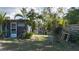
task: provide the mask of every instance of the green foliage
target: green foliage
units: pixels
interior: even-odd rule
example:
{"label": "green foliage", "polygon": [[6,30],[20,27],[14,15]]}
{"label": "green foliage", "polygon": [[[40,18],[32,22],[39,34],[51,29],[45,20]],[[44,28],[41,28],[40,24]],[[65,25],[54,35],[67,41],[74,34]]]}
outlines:
{"label": "green foliage", "polygon": [[28,12],[27,17],[29,18],[30,24],[32,26],[32,30],[33,32],[36,26],[34,25],[36,25],[34,20],[36,19],[36,14],[34,10],[35,9],[32,9]]}
{"label": "green foliage", "polygon": [[34,9],[31,9],[28,13],[27,15],[30,20],[34,20],[36,18],[36,14]]}
{"label": "green foliage", "polygon": [[66,14],[65,18],[68,19],[69,23],[71,24],[75,24],[79,23],[79,8],[78,8],[73,7],[69,9],[67,15]]}
{"label": "green foliage", "polygon": [[0,24],[2,24],[5,19],[5,17],[6,13],[4,13],[0,12]]}
{"label": "green foliage", "polygon": [[30,39],[33,34],[32,32],[28,33],[27,31],[24,36],[24,38],[29,39]]}
{"label": "green foliage", "polygon": [[18,16],[23,17],[25,20],[27,17],[27,12],[26,8],[23,8],[19,11],[21,11],[21,14],[16,14],[14,18],[16,18]]}
{"label": "green foliage", "polygon": [[0,35],[2,35],[2,31],[0,31]]}
{"label": "green foliage", "polygon": [[64,19],[58,19],[57,22],[59,24],[63,26],[61,27],[66,27],[68,24],[68,20]]}
{"label": "green foliage", "polygon": [[74,33],[74,31],[69,34],[71,34],[70,37],[70,41],[74,43],[79,44],[79,31],[75,31]]}
{"label": "green foliage", "polygon": [[6,13],[2,12],[0,12],[0,35],[2,35],[3,34],[2,25],[6,19],[5,15],[6,17]]}
{"label": "green foliage", "polygon": [[0,31],[0,38],[3,38],[5,33],[6,33],[6,31],[2,31],[4,30]]}
{"label": "green foliage", "polygon": [[55,14],[51,12],[51,7],[45,7],[42,12],[43,17],[43,21],[44,25],[43,26],[47,31],[51,31],[52,29],[52,27],[53,23],[52,23],[54,19],[55,21]]}

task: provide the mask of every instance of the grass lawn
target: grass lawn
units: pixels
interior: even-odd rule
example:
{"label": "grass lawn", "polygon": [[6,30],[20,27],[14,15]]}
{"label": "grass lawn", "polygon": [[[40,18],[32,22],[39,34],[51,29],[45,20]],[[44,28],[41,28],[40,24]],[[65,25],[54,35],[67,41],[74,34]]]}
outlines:
{"label": "grass lawn", "polygon": [[7,39],[3,40],[0,40],[0,50],[3,51],[70,51],[79,50],[79,46],[78,46],[74,44],[63,42],[59,43],[61,42],[54,42],[53,44],[50,42],[47,41],[50,40],[48,37],[52,37],[53,36],[43,35],[34,35],[30,38],[32,39],[21,40],[13,39],[9,39],[5,40]]}

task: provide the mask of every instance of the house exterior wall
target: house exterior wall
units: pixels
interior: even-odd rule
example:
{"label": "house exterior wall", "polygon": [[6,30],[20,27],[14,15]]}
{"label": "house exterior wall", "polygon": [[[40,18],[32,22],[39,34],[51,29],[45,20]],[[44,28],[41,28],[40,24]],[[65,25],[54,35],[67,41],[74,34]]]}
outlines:
{"label": "house exterior wall", "polygon": [[21,37],[26,29],[25,23],[22,21],[18,21],[17,24],[17,37]]}
{"label": "house exterior wall", "polygon": [[3,24],[3,31],[5,31],[4,36],[6,38],[11,38],[11,24],[12,22],[16,22],[17,24],[17,37],[16,38],[22,34],[26,29],[25,22],[24,20],[21,21],[17,20],[19,21],[15,20],[11,21],[13,20],[8,21],[10,20],[7,21],[7,22]]}
{"label": "house exterior wall", "polygon": [[22,35],[22,33],[26,32],[24,31],[30,32],[31,31],[31,27],[29,27],[26,25],[26,21],[24,20],[7,20],[7,22],[3,24],[3,31],[5,31],[4,36],[6,38],[11,38],[11,24],[12,22],[16,22],[17,26],[17,37],[15,38],[17,38]]}

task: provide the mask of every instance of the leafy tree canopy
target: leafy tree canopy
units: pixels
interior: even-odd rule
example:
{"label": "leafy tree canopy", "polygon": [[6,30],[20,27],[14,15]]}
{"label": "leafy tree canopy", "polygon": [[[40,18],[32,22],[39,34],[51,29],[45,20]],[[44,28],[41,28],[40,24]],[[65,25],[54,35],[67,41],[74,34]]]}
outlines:
{"label": "leafy tree canopy", "polygon": [[78,8],[73,7],[69,9],[67,15],[66,14],[65,18],[68,19],[69,23],[71,24],[75,24],[79,23],[79,8]]}

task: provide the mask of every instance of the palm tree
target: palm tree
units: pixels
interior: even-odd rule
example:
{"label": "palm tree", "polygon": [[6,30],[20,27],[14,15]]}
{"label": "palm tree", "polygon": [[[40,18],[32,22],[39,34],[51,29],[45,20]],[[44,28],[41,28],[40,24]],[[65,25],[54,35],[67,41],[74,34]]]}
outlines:
{"label": "palm tree", "polygon": [[25,23],[27,29],[27,24],[29,21],[27,19],[27,12],[26,8],[22,8],[20,11],[21,11],[21,13],[16,14],[14,18],[14,20],[17,16],[21,17],[26,20],[26,25]]}
{"label": "palm tree", "polygon": [[0,12],[0,35],[1,35],[3,31],[2,30],[2,26],[6,18],[5,15],[6,17],[6,13],[4,13]]}
{"label": "palm tree", "polygon": [[19,11],[21,11],[21,14],[16,14],[14,18],[14,19],[18,16],[19,16],[25,19],[27,18],[27,12],[26,8],[23,8]]}
{"label": "palm tree", "polygon": [[27,19],[26,22],[26,26],[29,25],[32,27],[32,31],[34,31],[34,30],[36,26],[35,27],[36,23],[35,25],[35,19],[40,18],[42,18],[40,14],[39,16],[39,14],[35,12],[35,10],[31,8],[30,11],[27,12],[26,8],[23,8],[19,11],[21,11],[21,14],[17,14],[16,13],[15,18],[18,16],[23,17],[21,18]]}

